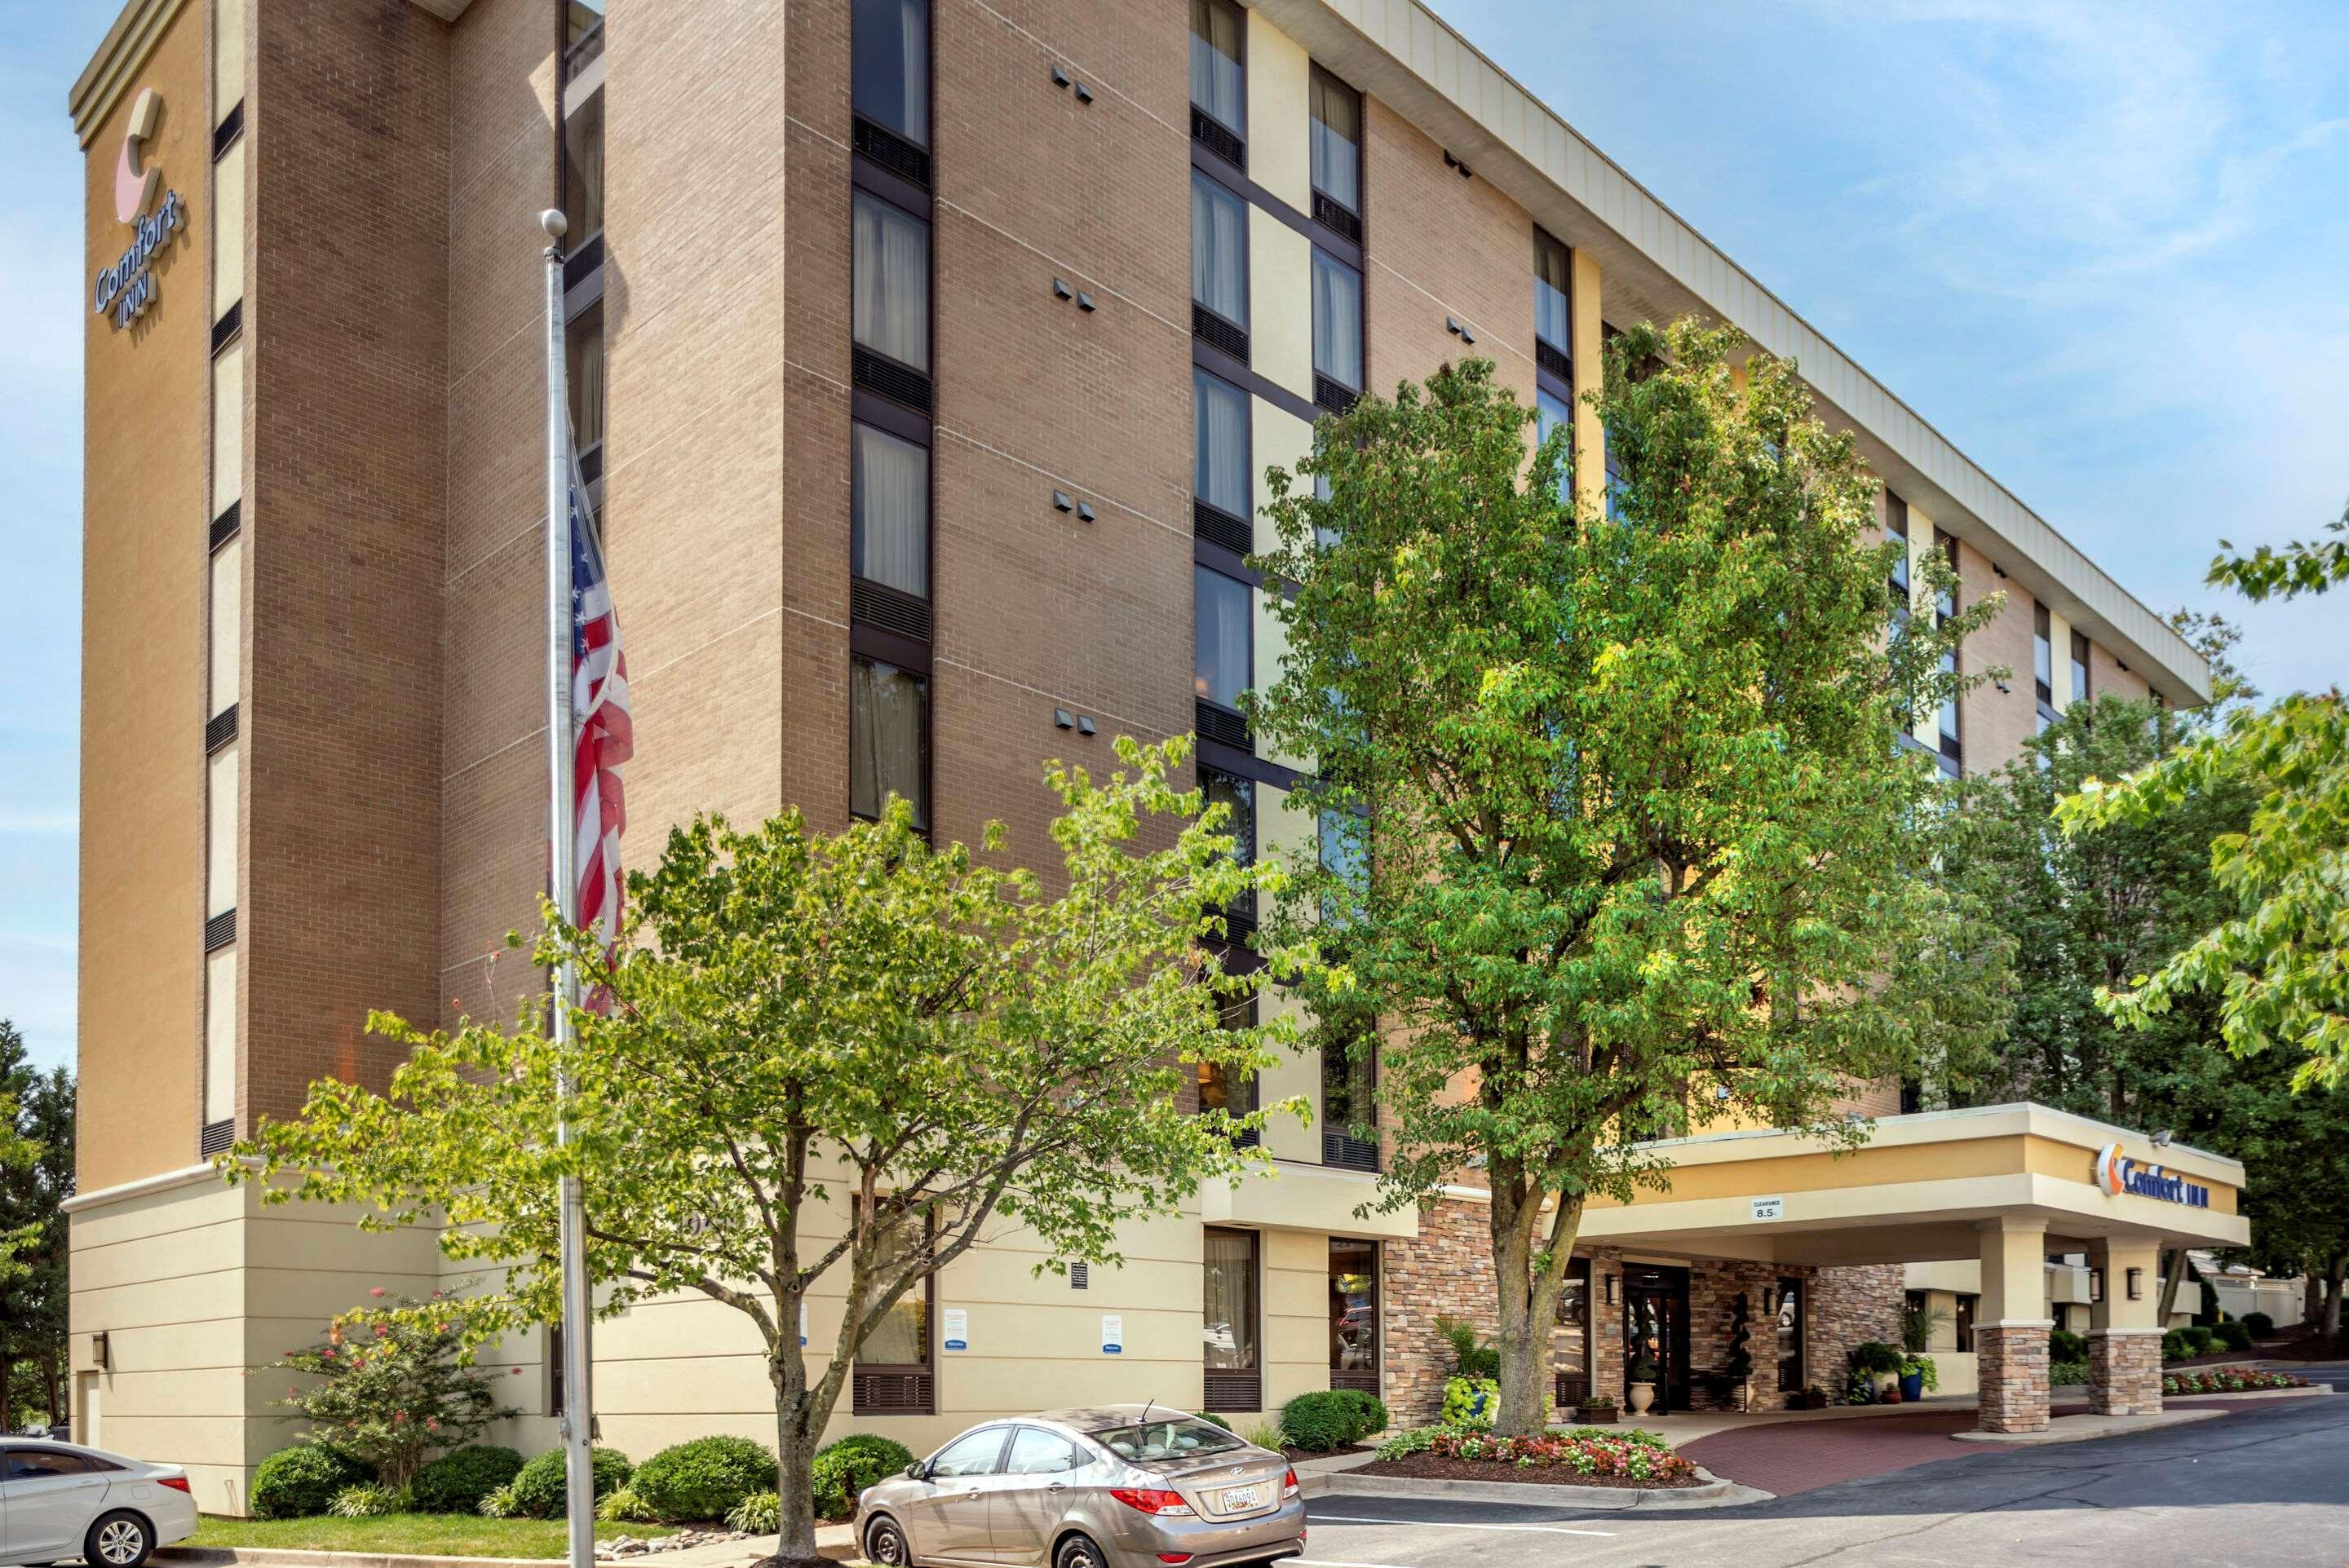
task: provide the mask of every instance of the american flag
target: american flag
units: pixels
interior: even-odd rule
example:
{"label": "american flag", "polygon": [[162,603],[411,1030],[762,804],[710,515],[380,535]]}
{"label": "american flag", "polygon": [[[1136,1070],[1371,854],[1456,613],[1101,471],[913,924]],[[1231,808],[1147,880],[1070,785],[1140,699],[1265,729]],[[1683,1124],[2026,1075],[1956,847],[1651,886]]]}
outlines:
{"label": "american flag", "polygon": [[[569,505],[572,564],[572,696],[575,923],[596,932],[608,956],[616,953],[624,890],[619,845],[626,820],[621,767],[632,756],[633,741],[626,660],[574,441],[572,449]],[[583,1005],[598,1014],[608,1009],[610,995],[598,986]]]}

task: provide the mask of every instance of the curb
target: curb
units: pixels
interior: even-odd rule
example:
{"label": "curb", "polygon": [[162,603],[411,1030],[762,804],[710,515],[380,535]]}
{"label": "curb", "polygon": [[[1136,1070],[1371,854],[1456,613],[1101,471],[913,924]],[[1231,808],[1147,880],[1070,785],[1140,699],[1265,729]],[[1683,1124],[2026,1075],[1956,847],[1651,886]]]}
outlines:
{"label": "curb", "polygon": [[2104,1418],[2145,1423],[2141,1425],[2103,1427],[2094,1429],[2065,1430],[2054,1428],[2030,1433],[1990,1433],[1974,1430],[1950,1434],[1952,1440],[1993,1448],[2045,1446],[2096,1440],[2167,1428],[2214,1418],[2230,1413],[2221,1409],[2165,1410],[2160,1415]]}
{"label": "curb", "polygon": [[[525,1559],[472,1556],[437,1556],[269,1547],[233,1548],[172,1546],[156,1548],[151,1561],[193,1568],[567,1568],[566,1559]],[[824,1527],[819,1527],[818,1553],[835,1561],[857,1561],[862,1558],[852,1530],[841,1526],[842,1540],[823,1540]],[[598,1558],[600,1568],[642,1565],[659,1568],[665,1558],[685,1558],[679,1568],[694,1568],[695,1561],[684,1551],[672,1553],[645,1553],[619,1559]],[[766,1555],[751,1542],[742,1542],[739,1560],[748,1563]]]}
{"label": "curb", "polygon": [[1706,1508],[1740,1505],[1773,1499],[1774,1494],[1722,1479],[1699,1466],[1702,1485],[1688,1488],[1655,1489],[1605,1488],[1535,1482],[1509,1482],[1358,1475],[1346,1470],[1299,1476],[1300,1494],[1309,1499],[1325,1496],[1380,1496],[1407,1499],[1424,1498],[1515,1503],[1526,1506],[1588,1509],[1607,1511]]}
{"label": "curb", "polygon": [[2329,1385],[2314,1384],[2309,1387],[2172,1395],[2164,1396],[2165,1406],[2225,1400],[2270,1399],[2333,1395],[2336,1391]]}

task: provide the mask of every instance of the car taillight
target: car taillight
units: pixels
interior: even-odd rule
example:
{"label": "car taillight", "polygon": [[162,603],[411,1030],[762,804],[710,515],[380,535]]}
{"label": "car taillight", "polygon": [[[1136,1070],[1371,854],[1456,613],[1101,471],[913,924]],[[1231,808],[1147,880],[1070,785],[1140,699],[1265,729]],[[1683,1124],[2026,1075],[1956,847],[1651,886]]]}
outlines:
{"label": "car taillight", "polygon": [[1298,1496],[1299,1491],[1299,1482],[1294,1469],[1290,1468],[1284,1474],[1282,1484],[1282,1497],[1284,1501]]}
{"label": "car taillight", "polygon": [[178,1476],[166,1476],[155,1478],[160,1485],[186,1493],[191,1493],[191,1489],[189,1480],[183,1475]]}
{"label": "car taillight", "polygon": [[1191,1562],[1195,1554],[1185,1553],[1162,1553],[1157,1554],[1157,1561],[1168,1564],[1184,1564]]}
{"label": "car taillight", "polygon": [[1177,1491],[1159,1489],[1112,1488],[1110,1494],[1126,1505],[1146,1514],[1164,1517],[1190,1517],[1195,1512]]}

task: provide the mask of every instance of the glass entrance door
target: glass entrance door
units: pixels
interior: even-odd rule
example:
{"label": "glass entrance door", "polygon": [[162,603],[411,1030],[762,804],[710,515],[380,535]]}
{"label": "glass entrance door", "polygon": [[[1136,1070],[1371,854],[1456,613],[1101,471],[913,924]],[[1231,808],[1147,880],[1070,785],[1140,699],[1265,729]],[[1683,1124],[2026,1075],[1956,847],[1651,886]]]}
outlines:
{"label": "glass entrance door", "polygon": [[1661,1412],[1689,1408],[1690,1364],[1687,1329],[1689,1285],[1686,1269],[1628,1265],[1624,1270],[1624,1362],[1627,1402],[1631,1371],[1643,1360],[1654,1364],[1656,1394],[1652,1408]]}

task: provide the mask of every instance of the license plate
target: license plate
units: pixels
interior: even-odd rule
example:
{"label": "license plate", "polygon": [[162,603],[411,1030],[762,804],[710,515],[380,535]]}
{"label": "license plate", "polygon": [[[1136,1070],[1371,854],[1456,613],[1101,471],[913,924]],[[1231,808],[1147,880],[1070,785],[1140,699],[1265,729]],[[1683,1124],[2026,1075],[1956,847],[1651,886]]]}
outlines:
{"label": "license plate", "polygon": [[1222,1495],[1223,1511],[1228,1513],[1258,1507],[1262,1502],[1261,1487],[1248,1486],[1226,1489]]}

